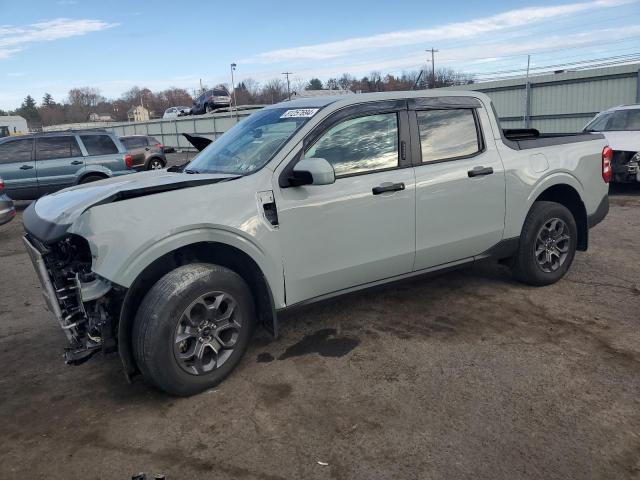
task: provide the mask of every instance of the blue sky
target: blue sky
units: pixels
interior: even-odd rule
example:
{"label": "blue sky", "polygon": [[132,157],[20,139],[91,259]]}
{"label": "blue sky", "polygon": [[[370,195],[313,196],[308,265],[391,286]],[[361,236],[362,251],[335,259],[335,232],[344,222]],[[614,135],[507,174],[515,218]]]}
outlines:
{"label": "blue sky", "polygon": [[640,4],[638,0],[593,0],[566,2],[536,1],[433,2],[422,0],[387,2],[323,0],[308,8],[304,2],[273,2],[246,0],[242,2],[164,1],[92,1],[86,0],[14,1],[0,0],[0,109],[16,108],[28,93],[39,101],[47,91],[61,102],[71,87],[94,86],[111,99],[135,85],[158,90],[173,86],[196,89],[201,77],[205,84],[229,83],[229,63],[237,62],[236,80],[250,77],[261,83],[290,70],[298,83],[315,76],[325,79],[346,72],[361,76],[374,71],[394,73],[424,68],[427,56],[424,50],[433,46],[440,50],[436,55],[436,67],[447,67],[487,76],[493,72],[525,67],[527,53],[532,53],[532,67],[640,52]]}

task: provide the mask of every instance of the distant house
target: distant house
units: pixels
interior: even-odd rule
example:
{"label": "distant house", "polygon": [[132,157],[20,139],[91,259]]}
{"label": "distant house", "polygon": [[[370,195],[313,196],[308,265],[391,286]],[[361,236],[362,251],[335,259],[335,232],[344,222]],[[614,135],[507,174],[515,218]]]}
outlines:
{"label": "distant house", "polygon": [[94,122],[108,122],[113,121],[112,116],[108,114],[104,114],[92,113],[89,116],[89,121]]}
{"label": "distant house", "polygon": [[27,134],[28,132],[27,120],[20,116],[0,116],[0,137],[12,135]]}
{"label": "distant house", "polygon": [[349,90],[338,89],[334,90],[323,89],[321,90],[302,90],[298,92],[292,92],[291,98],[305,98],[327,96],[333,96],[350,95],[355,93]]}
{"label": "distant house", "polygon": [[128,121],[138,122],[147,121],[150,119],[150,113],[147,109],[142,106],[135,106],[127,111]]}

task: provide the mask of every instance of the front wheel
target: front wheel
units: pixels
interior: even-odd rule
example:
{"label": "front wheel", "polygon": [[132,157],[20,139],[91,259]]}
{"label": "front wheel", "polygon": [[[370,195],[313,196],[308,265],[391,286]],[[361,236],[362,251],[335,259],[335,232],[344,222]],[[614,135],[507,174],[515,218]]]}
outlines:
{"label": "front wheel", "polygon": [[512,270],[517,279],[528,284],[538,286],[547,285],[557,282],[566,274],[574,258],[577,246],[577,229],[575,220],[571,212],[564,206],[554,202],[540,201],[534,203],[526,218],[520,238],[519,247],[517,252],[513,259]]}
{"label": "front wheel", "polygon": [[253,296],[245,281],[236,273],[224,267],[210,264],[190,264],[178,268],[162,277],[146,295],[138,311],[134,322],[132,340],[134,357],[144,376],[159,388],[172,395],[189,396],[214,386],[224,379],[238,364],[246,349],[250,339],[255,319]]}
{"label": "front wheel", "polygon": [[216,110],[215,109],[212,105],[207,104],[205,107],[206,114],[207,113],[212,113]]}

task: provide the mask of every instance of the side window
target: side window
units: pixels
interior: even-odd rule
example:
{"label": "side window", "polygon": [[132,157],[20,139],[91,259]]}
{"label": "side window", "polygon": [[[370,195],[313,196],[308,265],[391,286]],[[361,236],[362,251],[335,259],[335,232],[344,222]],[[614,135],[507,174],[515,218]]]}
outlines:
{"label": "side window", "polygon": [[19,140],[15,140],[0,144],[0,164],[4,164],[22,162],[28,162],[32,160],[32,153],[33,139],[23,139]]}
{"label": "side window", "polygon": [[122,142],[127,149],[132,149],[143,148],[147,146],[146,137],[131,137],[129,138],[125,138],[121,139]]}
{"label": "side window", "polygon": [[337,177],[397,167],[399,162],[398,147],[398,122],[396,113],[385,113],[348,119],[335,125],[325,132],[305,154],[306,158],[318,157],[326,159],[334,168]]}
{"label": "side window", "polygon": [[419,131],[422,156],[423,163],[439,160],[453,159],[459,157],[470,156],[480,151],[480,143],[474,115],[472,109],[448,109],[446,110],[430,110],[417,112],[417,120]]}
{"label": "side window", "polygon": [[58,137],[42,137],[36,139],[36,160],[46,160],[81,156],[81,153],[75,137],[71,136],[60,136]]}
{"label": "side window", "polygon": [[96,155],[105,155],[118,153],[118,149],[112,139],[107,135],[81,135],[80,137],[89,155],[93,156]]}

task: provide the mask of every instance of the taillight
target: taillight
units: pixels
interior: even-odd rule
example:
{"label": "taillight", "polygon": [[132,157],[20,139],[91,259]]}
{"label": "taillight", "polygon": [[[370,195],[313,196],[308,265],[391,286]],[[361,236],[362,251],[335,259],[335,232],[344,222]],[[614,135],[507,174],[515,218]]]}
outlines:
{"label": "taillight", "polygon": [[602,152],[602,177],[605,183],[609,183],[612,179],[613,174],[612,170],[613,150],[609,146],[605,146]]}
{"label": "taillight", "polygon": [[128,154],[125,154],[124,156],[124,160],[126,165],[128,169],[132,168],[133,164],[133,159],[132,155]]}
{"label": "taillight", "polygon": [[157,148],[161,150],[163,150],[164,147],[163,144],[159,143],[156,145],[156,149]]}
{"label": "taillight", "polygon": [[3,190],[5,186],[4,182],[0,177],[0,191],[2,191]]}

